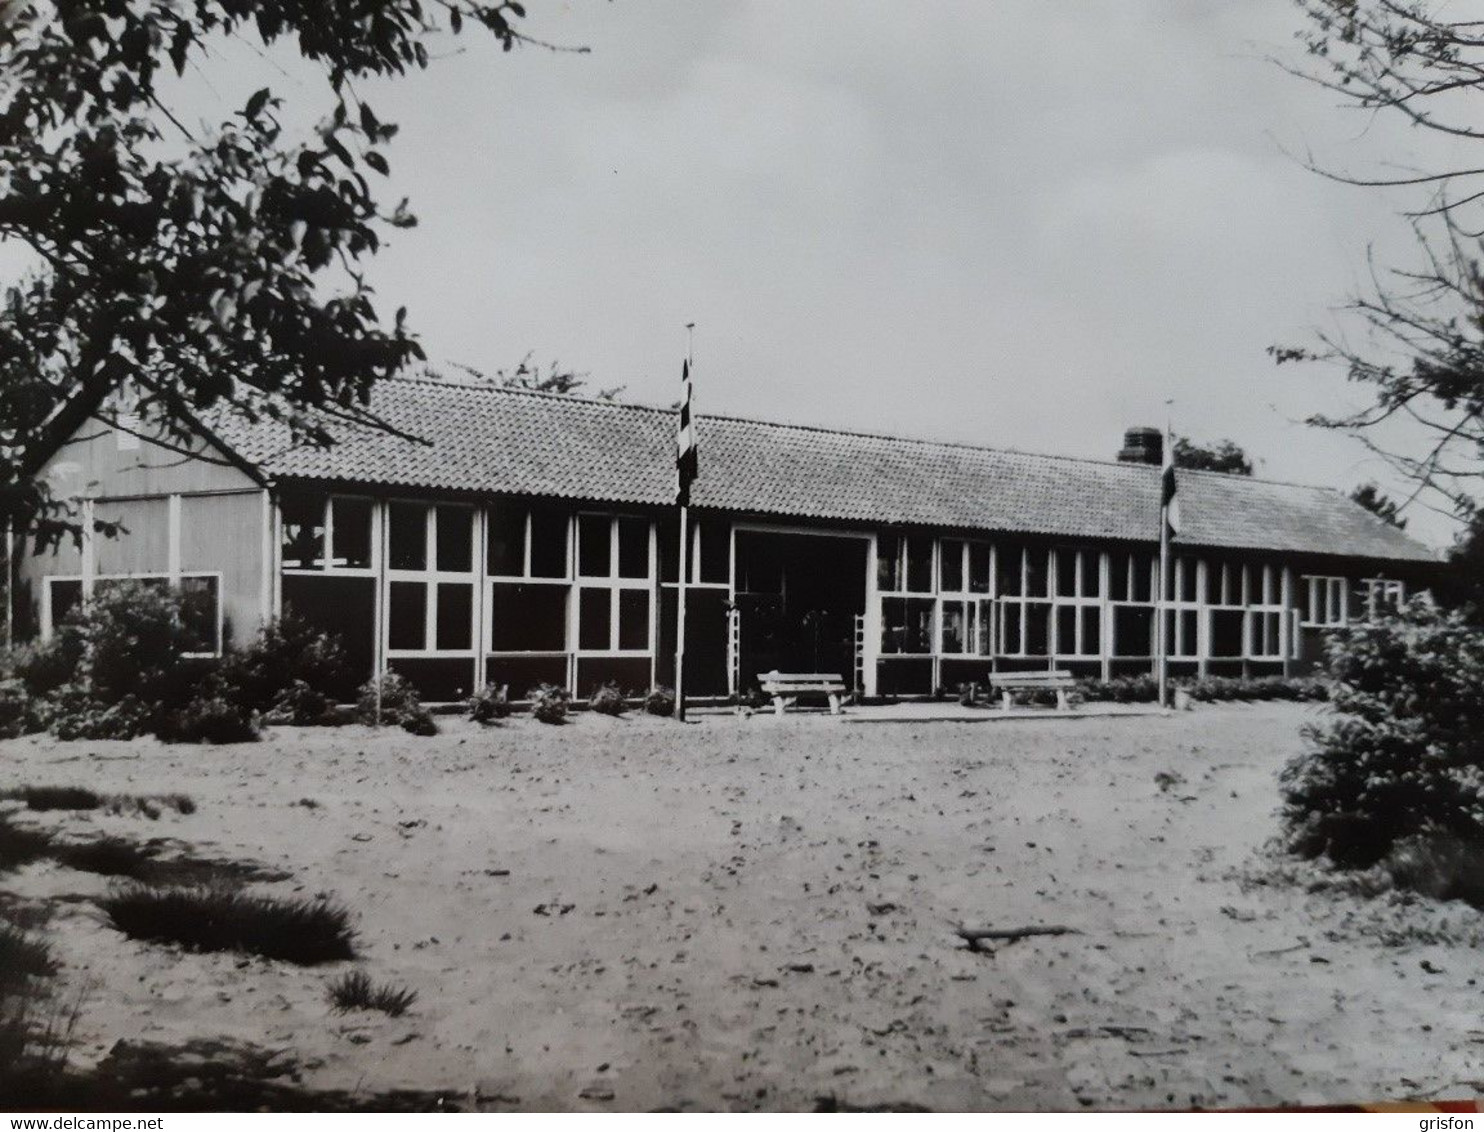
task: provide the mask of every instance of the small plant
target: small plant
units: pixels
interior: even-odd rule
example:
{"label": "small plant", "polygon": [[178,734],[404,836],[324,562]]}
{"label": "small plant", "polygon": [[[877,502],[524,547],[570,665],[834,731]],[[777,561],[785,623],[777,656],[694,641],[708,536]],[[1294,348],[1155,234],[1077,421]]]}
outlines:
{"label": "small plant", "polygon": [[422,710],[419,696],[414,686],[403,676],[394,672],[386,672],[380,679],[380,719],[377,718],[377,682],[374,678],[362,685],[358,692],[357,707],[357,717],[360,722],[373,725],[377,723],[400,725],[404,717],[415,714]]}
{"label": "small plant", "polygon": [[155,855],[155,851],[130,839],[114,836],[106,836],[92,840],[54,845],[51,856],[64,866],[79,871],[111,877],[141,880],[146,878]]}
{"label": "small plant", "polygon": [[36,811],[67,810],[92,810],[104,805],[104,797],[87,788],[70,786],[32,786],[28,785],[5,791],[0,797],[23,802],[27,808]]}
{"label": "small plant", "polygon": [[649,691],[644,700],[644,711],[653,716],[668,717],[673,715],[676,707],[675,695],[672,689],[662,686],[656,686]]}
{"label": "small plant", "polygon": [[533,716],[541,722],[556,725],[563,724],[569,711],[570,695],[565,689],[549,683],[544,683],[528,691],[527,698],[531,703]]}
{"label": "small plant", "polygon": [[615,682],[609,681],[598,688],[589,696],[588,705],[590,710],[598,713],[616,717],[621,715],[627,706],[623,693]]}
{"label": "small plant", "polygon": [[198,696],[181,708],[167,713],[158,728],[158,735],[167,742],[203,742],[221,744],[256,741],[259,737],[256,723],[248,710],[218,695],[209,697]]}
{"label": "small plant", "polygon": [[416,710],[404,713],[398,722],[402,729],[412,735],[423,737],[429,737],[437,735],[439,731],[438,727],[430,712],[425,708],[419,706]]}
{"label": "small plant", "polygon": [[368,973],[356,969],[331,982],[327,989],[328,997],[334,1009],[342,1013],[357,1010],[382,1012],[391,1017],[400,1017],[409,1010],[418,997],[417,991],[404,987],[396,987],[391,984],[374,985]]}
{"label": "small plant", "polygon": [[99,903],[115,927],[129,937],[148,941],[177,944],[192,950],[210,952],[235,951],[307,965],[355,958],[350,924],[346,908],[326,900],[286,899],[218,887],[182,888],[156,888],[135,884],[104,897]]}
{"label": "small plant", "polygon": [[12,824],[4,815],[0,815],[0,875],[45,857],[51,848],[52,838],[46,832]]}
{"label": "small plant", "polygon": [[475,722],[482,724],[487,724],[507,718],[511,711],[508,695],[508,686],[488,684],[471,696],[468,704],[469,718]]}
{"label": "small plant", "polygon": [[323,723],[331,708],[328,697],[301,679],[295,679],[291,684],[279,690],[265,715],[265,721],[270,723],[309,726]]}
{"label": "small plant", "polygon": [[979,685],[974,682],[966,682],[958,685],[957,694],[958,703],[962,706],[969,707],[975,706],[978,701]]}

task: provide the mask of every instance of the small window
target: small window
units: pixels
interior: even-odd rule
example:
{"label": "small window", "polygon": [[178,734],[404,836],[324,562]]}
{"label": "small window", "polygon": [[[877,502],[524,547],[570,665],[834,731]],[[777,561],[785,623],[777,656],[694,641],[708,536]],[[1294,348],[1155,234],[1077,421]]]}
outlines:
{"label": "small window", "polygon": [[1025,654],[1035,656],[1047,656],[1049,644],[1050,606],[1043,603],[1033,603],[1026,606],[1025,615]]}
{"label": "small window", "polygon": [[436,627],[436,647],[440,650],[466,650],[472,647],[472,604],[473,586],[468,583],[440,583],[437,588]]}
{"label": "small window", "polygon": [[1179,588],[1179,601],[1193,603],[1197,600],[1198,584],[1198,564],[1196,560],[1182,557],[1177,564],[1177,577]]}
{"label": "small window", "polygon": [[1019,603],[1010,603],[1002,606],[1001,637],[1001,651],[1006,654],[1017,655],[1022,654],[1022,620],[1023,606]]}
{"label": "small window", "polygon": [[318,569],[324,566],[325,498],[317,496],[286,496],[280,502],[282,528],[281,565],[283,569]]}
{"label": "small window", "polygon": [[726,523],[720,520],[707,520],[700,527],[699,581],[706,583],[727,584],[730,579],[730,538]]}
{"label": "small window", "polygon": [[964,592],[963,564],[964,544],[958,540],[943,540],[940,545],[940,590],[949,593]]}
{"label": "small window", "polygon": [[472,555],[473,545],[473,512],[466,507],[440,506],[436,508],[436,563],[439,571],[468,573],[473,569]]}
{"label": "small window", "polygon": [[1036,549],[1026,551],[1026,570],[1025,597],[1048,597],[1048,579],[1047,575],[1048,559],[1048,551]]}
{"label": "small window", "polygon": [[210,576],[187,576],[180,580],[181,619],[187,638],[185,651],[212,654],[220,653],[219,587],[217,578]]}
{"label": "small window", "polygon": [[911,537],[907,540],[907,590],[916,593],[932,593],[932,539],[922,537]]}
{"label": "small window", "polygon": [[604,588],[583,588],[580,592],[579,617],[579,648],[586,650],[609,650],[611,646],[611,590]]}
{"label": "small window", "polygon": [[1084,655],[1093,655],[1100,654],[1102,650],[1101,635],[1101,609],[1095,605],[1087,605],[1080,608],[1081,626],[1081,638],[1080,653]]}
{"label": "small window", "polygon": [[1144,556],[1134,555],[1130,557],[1129,567],[1131,581],[1129,601],[1146,602],[1152,600],[1153,588],[1153,560]]}
{"label": "small window", "polygon": [[531,512],[531,543],[530,556],[531,576],[545,578],[566,578],[570,576],[568,549],[569,513],[551,508],[534,508]]}
{"label": "small window", "polygon": [[1002,551],[999,555],[997,577],[999,596],[1009,597],[1022,595],[1023,551],[1019,548]]}
{"label": "small window", "polygon": [[1080,555],[1081,576],[1080,583],[1080,596],[1085,597],[1099,597],[1101,592],[1101,553],[1096,551],[1083,551]]}
{"label": "small window", "polygon": [[565,651],[567,647],[567,586],[497,583],[491,587],[491,645],[494,651],[524,652],[529,651]]}
{"label": "small window", "polygon": [[934,601],[921,599],[891,598],[882,600],[883,637],[882,652],[897,654],[925,654],[932,652],[932,620]]}
{"label": "small window", "polygon": [[650,639],[649,591],[644,589],[624,589],[619,591],[619,635],[618,646],[620,650],[641,651],[649,649]]}
{"label": "small window", "polygon": [[991,548],[988,544],[974,543],[969,545],[969,587],[971,592],[986,594],[990,592],[991,580]]}
{"label": "small window", "polygon": [[397,650],[421,650],[426,648],[426,584],[415,582],[391,582],[389,588],[388,613],[388,647]]}
{"label": "small window", "polygon": [[883,592],[898,592],[904,587],[901,566],[901,538],[895,534],[884,533],[878,536],[877,545],[878,567],[878,589]]}
{"label": "small window", "polygon": [[70,613],[82,605],[83,591],[81,580],[48,579],[50,602],[51,623],[54,628],[61,625]]}
{"label": "small window", "polygon": [[579,520],[579,574],[590,577],[607,577],[612,575],[611,550],[611,520],[606,516],[583,515]]}
{"label": "small window", "polygon": [[1075,596],[1078,574],[1079,554],[1072,550],[1052,551],[1056,569],[1056,596],[1067,597]]}
{"label": "small window", "polygon": [[492,576],[521,577],[525,575],[525,548],[527,513],[524,508],[502,505],[490,509],[487,520],[487,569]]}
{"label": "small window", "polygon": [[1058,654],[1076,654],[1078,650],[1076,636],[1077,615],[1078,609],[1076,605],[1059,605],[1056,609],[1056,625],[1057,637],[1054,652]]}
{"label": "small window", "polygon": [[649,524],[646,520],[631,518],[619,518],[618,523],[618,565],[620,578],[647,578],[649,574]]}
{"label": "small window", "polygon": [[942,652],[946,654],[959,654],[964,652],[967,638],[965,606],[959,602],[945,602],[942,611]]}
{"label": "small window", "polygon": [[421,504],[394,502],[388,506],[389,530],[388,538],[389,568],[395,570],[424,570],[427,565],[427,507]]}
{"label": "small window", "polygon": [[332,565],[339,568],[352,569],[370,569],[372,562],[372,503],[369,499],[335,498],[331,502],[333,527]]}
{"label": "small window", "polygon": [[1121,553],[1112,553],[1110,557],[1109,584],[1109,599],[1115,601],[1124,601],[1129,599],[1129,555]]}

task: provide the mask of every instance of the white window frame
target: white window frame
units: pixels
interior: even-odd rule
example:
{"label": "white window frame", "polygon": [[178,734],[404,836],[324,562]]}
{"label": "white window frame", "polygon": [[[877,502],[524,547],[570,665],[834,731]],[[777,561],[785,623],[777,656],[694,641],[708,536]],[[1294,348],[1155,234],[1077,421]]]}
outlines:
{"label": "white window frame", "polygon": [[1301,578],[1304,584],[1304,601],[1301,624],[1309,628],[1332,628],[1346,625],[1349,621],[1349,581],[1345,576],[1306,575]]}
{"label": "white window frame", "polygon": [[[534,521],[532,503],[521,502],[485,507],[486,516],[484,545],[476,547],[476,554],[481,555],[487,569],[489,552],[488,543],[492,512],[518,506],[523,509],[523,540],[522,573],[517,575],[488,573],[485,578],[487,623],[481,626],[480,644],[486,659],[533,658],[569,658],[574,650],[574,642],[570,636],[576,615],[573,608],[575,584],[575,516],[570,513],[565,514],[564,574],[560,576],[535,576],[531,573]],[[563,619],[564,646],[559,649],[524,650],[495,649],[494,645],[495,627],[493,621],[495,605],[495,589],[496,585],[519,585],[561,587],[565,592]]]}
{"label": "white window frame", "polygon": [[[99,574],[90,576],[93,584],[102,581],[144,581],[163,580],[171,590],[180,593],[179,582],[188,579],[212,578],[216,581],[215,649],[208,651],[195,651],[182,653],[187,658],[212,658],[221,656],[224,643],[224,609],[223,574],[218,571],[188,570],[175,577],[165,571]],[[46,575],[42,576],[41,635],[43,640],[50,640],[56,628],[53,612],[51,587],[53,582],[74,582],[84,587],[84,603],[92,596],[86,592],[86,580],[82,574]]]}
{"label": "white window frame", "polygon": [[[994,544],[983,540],[949,537],[938,539],[936,580],[938,588],[934,645],[937,654],[944,659],[990,660],[995,653],[995,603],[996,557]],[[946,650],[944,629],[948,612],[954,605],[960,609],[964,627],[962,650],[954,652]],[[982,548],[988,555],[989,566],[988,589],[982,592],[970,589],[970,567],[974,548]],[[960,589],[948,589],[943,586],[943,564],[950,543],[958,543],[960,552]],[[909,656],[923,654],[891,654]]]}
{"label": "white window frame", "polygon": [[[389,540],[391,522],[390,508],[399,504],[424,508],[424,569],[391,569],[389,555],[384,577],[383,606],[387,612],[382,630],[385,654],[388,659],[471,659],[478,655],[480,645],[478,587],[480,543],[479,508],[469,504],[421,499],[394,499],[386,501],[386,532]],[[393,648],[391,644],[391,588],[394,583],[421,583],[424,589],[424,646],[420,648]],[[440,584],[463,584],[470,587],[470,645],[464,648],[442,649],[437,647],[437,589]],[[437,569],[436,546],[437,517],[440,510],[457,510],[466,512],[470,526],[470,560],[467,571]]]}
{"label": "white window frame", "polygon": [[[572,542],[573,586],[574,594],[569,603],[569,643],[576,658],[652,658],[654,654],[658,600],[656,582],[656,524],[649,516],[594,511],[578,511],[575,518]],[[582,590],[609,590],[609,647],[604,649],[584,648],[581,642],[581,620]],[[644,591],[649,595],[645,647],[624,649],[620,647],[620,594],[626,590]],[[609,575],[581,574],[581,541],[583,519],[607,519],[609,523]],[[619,577],[619,526],[621,521],[644,522],[647,532],[646,577]]]}

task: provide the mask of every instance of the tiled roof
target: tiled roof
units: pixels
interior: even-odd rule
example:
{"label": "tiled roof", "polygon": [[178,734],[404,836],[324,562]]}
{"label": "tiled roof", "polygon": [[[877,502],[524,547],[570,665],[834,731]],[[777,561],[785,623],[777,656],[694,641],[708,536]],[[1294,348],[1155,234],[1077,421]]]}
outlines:
{"label": "tiled roof", "polygon": [[[1158,530],[1158,468],[811,428],[725,417],[699,417],[700,475],[692,492],[695,507],[850,522],[1152,541]],[[626,504],[663,505],[674,499],[674,413],[648,407],[417,379],[378,382],[371,410],[398,429],[431,442],[416,443],[379,430],[336,424],[337,443],[331,448],[290,447],[282,427],[230,418],[215,423],[218,437],[274,478],[301,478],[400,487],[559,497]],[[1419,561],[1436,559],[1429,550],[1332,489],[1185,470],[1180,473],[1182,544]]]}

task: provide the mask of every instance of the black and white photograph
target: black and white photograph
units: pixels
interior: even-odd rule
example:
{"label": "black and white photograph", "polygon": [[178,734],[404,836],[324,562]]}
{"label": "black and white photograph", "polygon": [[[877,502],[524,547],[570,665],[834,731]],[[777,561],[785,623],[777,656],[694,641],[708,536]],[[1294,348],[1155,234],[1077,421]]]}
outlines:
{"label": "black and white photograph", "polygon": [[871,1113],[1406,1113],[1407,1128],[1470,1128],[1484,1083],[1484,159],[1484,2],[1469,0],[315,0],[0,0],[0,515],[5,522],[0,689],[0,1111],[168,1114]]}

